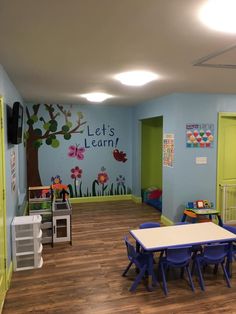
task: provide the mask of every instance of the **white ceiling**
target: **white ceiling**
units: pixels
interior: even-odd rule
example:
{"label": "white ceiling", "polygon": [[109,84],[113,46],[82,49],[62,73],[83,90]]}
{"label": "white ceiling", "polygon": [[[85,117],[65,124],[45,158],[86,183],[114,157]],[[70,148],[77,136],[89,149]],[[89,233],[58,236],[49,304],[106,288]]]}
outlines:
{"label": "white ceiling", "polygon": [[[236,43],[236,35],[221,33],[208,29],[200,23],[197,14],[198,10],[205,0],[0,0],[0,61],[18,90],[27,102],[69,103],[74,104],[87,101],[78,95],[94,91],[100,91],[109,93],[117,97],[105,102],[109,104],[132,105],[164,95],[177,92],[216,93],[236,93],[236,71],[232,69],[192,66],[196,61],[215,52],[220,51]],[[161,79],[140,88],[123,86],[112,77],[119,72],[136,69],[149,70],[160,74]],[[216,57],[217,62],[236,64],[236,49]],[[209,62],[214,64],[214,58]]]}

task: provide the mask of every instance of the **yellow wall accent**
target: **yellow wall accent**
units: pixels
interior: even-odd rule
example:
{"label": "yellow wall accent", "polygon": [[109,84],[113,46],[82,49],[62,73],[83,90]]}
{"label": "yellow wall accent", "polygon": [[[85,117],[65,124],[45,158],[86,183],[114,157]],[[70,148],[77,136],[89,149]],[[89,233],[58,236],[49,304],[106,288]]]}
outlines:
{"label": "yellow wall accent", "polygon": [[[13,267],[12,260],[7,270],[6,279],[6,291],[10,288],[11,280],[13,272]],[[1,314],[3,309],[6,293],[5,291],[4,295],[1,296],[0,311]]]}
{"label": "yellow wall accent", "polygon": [[218,147],[217,156],[217,176],[216,189],[217,193],[216,202],[216,208],[221,212],[222,210],[221,205],[223,201],[222,196],[220,189],[220,184],[236,184],[236,170],[235,165],[236,147],[235,142],[236,116],[236,112],[220,112],[218,115],[218,142],[217,149]]}
{"label": "yellow wall accent", "polygon": [[11,280],[13,271],[13,265],[12,260],[8,268],[7,272],[7,276],[6,280],[7,284],[7,289],[11,288],[10,287]]}
{"label": "yellow wall accent", "polygon": [[5,117],[4,106],[3,97],[0,96],[0,117],[1,123],[0,127],[2,127],[0,131],[0,157],[1,161],[0,166],[0,176],[1,174],[0,183],[0,188],[2,189],[0,194],[1,196],[0,202],[1,216],[1,228],[0,232],[1,240],[1,280],[2,278],[0,301],[0,308],[2,308],[4,303],[5,293],[7,289],[6,284],[6,269],[4,266],[4,262],[3,262],[7,257],[7,250],[6,227],[6,188],[5,157],[5,134],[4,115]]}
{"label": "yellow wall accent", "polygon": [[161,222],[165,225],[169,226],[174,224],[175,223],[168,218],[163,215],[161,215]]}
{"label": "yellow wall accent", "polygon": [[5,299],[5,293],[2,299],[1,297],[0,309],[0,313],[2,313],[3,308]]}

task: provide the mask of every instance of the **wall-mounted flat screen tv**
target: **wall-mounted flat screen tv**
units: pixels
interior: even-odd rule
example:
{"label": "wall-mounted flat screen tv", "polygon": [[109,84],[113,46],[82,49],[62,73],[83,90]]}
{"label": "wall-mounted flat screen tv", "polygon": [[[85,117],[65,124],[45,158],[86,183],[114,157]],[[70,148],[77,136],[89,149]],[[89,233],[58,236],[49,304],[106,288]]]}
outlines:
{"label": "wall-mounted flat screen tv", "polygon": [[14,102],[12,110],[9,106],[8,109],[8,142],[12,143],[13,144],[18,144],[22,142],[22,136],[23,116],[23,106],[19,103],[21,102]]}

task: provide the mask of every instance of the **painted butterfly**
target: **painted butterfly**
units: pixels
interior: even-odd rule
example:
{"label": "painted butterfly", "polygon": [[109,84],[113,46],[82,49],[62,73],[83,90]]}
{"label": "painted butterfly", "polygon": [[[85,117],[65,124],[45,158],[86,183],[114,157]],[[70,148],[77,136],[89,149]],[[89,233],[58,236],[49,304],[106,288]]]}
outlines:
{"label": "painted butterfly", "polygon": [[76,145],[73,145],[69,146],[69,148],[68,157],[75,158],[79,159],[77,160],[82,160],[84,159],[84,155],[85,149],[84,147],[78,147],[77,143]]}

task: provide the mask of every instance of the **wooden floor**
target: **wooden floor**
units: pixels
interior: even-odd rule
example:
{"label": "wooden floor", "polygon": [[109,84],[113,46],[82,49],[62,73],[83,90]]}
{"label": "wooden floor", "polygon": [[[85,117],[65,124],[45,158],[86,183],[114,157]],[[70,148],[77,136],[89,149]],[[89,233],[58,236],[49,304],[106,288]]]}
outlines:
{"label": "wooden floor", "polygon": [[136,204],[130,201],[112,202],[81,204],[73,207],[73,246],[66,244],[55,245],[53,249],[48,245],[44,247],[44,264],[42,269],[18,272],[14,272],[10,289],[7,294],[3,311],[4,314],[49,313],[108,314],[121,314],[192,313],[236,313],[236,262],[234,266],[234,271],[231,288],[227,288],[221,272],[216,277],[210,273],[205,273],[206,292],[202,292],[199,287],[196,278],[194,278],[196,289],[195,293],[192,292],[184,279],[181,279],[173,272],[168,280],[169,296],[165,297],[159,284],[153,292],[147,292],[144,282],[139,285],[135,293],[130,293],[129,288],[134,278],[135,272],[132,268],[126,277],[122,277],[121,273],[128,264],[123,238],[130,230],[138,227],[140,223],[147,221],[160,221],[160,214],[154,209],[146,205]]}

